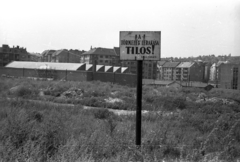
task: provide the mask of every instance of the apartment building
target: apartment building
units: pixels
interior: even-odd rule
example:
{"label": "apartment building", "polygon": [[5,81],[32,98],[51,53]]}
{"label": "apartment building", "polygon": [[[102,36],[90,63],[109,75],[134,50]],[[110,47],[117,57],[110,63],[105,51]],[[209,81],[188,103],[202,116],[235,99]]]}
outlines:
{"label": "apartment building", "polygon": [[119,59],[119,55],[117,55],[117,49],[102,48],[98,47],[100,48],[93,48],[88,51],[83,53],[80,57],[80,63],[85,63],[92,64],[96,63],[98,65],[106,65],[119,66],[121,64]]}
{"label": "apartment building", "polygon": [[181,63],[179,62],[166,62],[162,67],[163,75],[162,79],[165,80],[175,80],[176,67]]}
{"label": "apartment building", "polygon": [[45,50],[42,54],[42,60],[40,61],[45,62],[54,62],[71,63],[80,63],[80,58],[81,54],[85,52],[86,51],[72,50],[63,49],[59,50]]}
{"label": "apartment building", "polygon": [[158,61],[157,64],[157,78],[155,79],[159,80],[163,80],[163,65],[167,62],[165,61]]}
{"label": "apartment building", "polygon": [[173,79],[177,81],[198,81],[203,82],[204,80],[205,64],[202,62],[182,62],[176,67]]}
{"label": "apartment building", "polygon": [[28,61],[28,53],[26,49],[27,48],[21,48],[18,46],[14,47],[14,45],[12,48],[5,44],[3,44],[1,48],[0,46],[0,66],[4,66],[13,61]]}
{"label": "apartment building", "polygon": [[222,64],[218,66],[218,77],[217,84],[219,88],[231,89],[235,89],[240,90],[240,65],[238,64],[233,64],[227,63],[229,64]]}
{"label": "apartment building", "polygon": [[[143,61],[142,77],[145,79],[157,79],[157,61]],[[135,74],[137,74],[137,61],[121,61],[121,65],[125,67],[128,67],[130,73]]]}
{"label": "apartment building", "polygon": [[211,65],[213,65],[209,62],[203,62],[204,64],[204,82],[206,82],[207,83],[210,79],[210,73]]}
{"label": "apartment building", "polygon": [[129,69],[129,72],[133,74],[137,74],[137,61],[121,61],[121,66],[126,67],[130,68]]}
{"label": "apartment building", "polygon": [[218,69],[221,64],[225,64],[229,62],[226,61],[220,61],[216,63],[213,63],[210,68],[210,70],[209,81],[213,83],[216,83],[218,79]]}
{"label": "apartment building", "polygon": [[157,77],[157,61],[143,61],[143,78],[146,79],[156,79]]}

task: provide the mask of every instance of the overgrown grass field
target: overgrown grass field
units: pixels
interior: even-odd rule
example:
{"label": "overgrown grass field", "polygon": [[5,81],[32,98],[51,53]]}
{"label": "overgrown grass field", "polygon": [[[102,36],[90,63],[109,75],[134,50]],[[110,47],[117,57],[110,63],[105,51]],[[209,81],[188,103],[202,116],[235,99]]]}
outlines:
{"label": "overgrown grass field", "polygon": [[[173,88],[143,86],[143,110],[148,110],[149,113],[143,114],[142,121],[142,144],[141,148],[136,148],[135,143],[135,115],[116,115],[105,108],[109,108],[123,110],[135,110],[136,92],[135,88],[99,82],[72,82],[50,81],[38,81],[23,79],[0,78],[0,161],[9,161],[50,162],[54,161],[67,162],[88,162],[92,161],[107,162],[147,161],[151,162],[168,161],[240,161],[240,91],[212,90],[208,92],[200,89],[186,88],[177,89]],[[223,102],[207,102],[205,99],[215,98],[229,99],[235,103],[230,104]],[[76,89],[79,91],[75,95],[71,94],[67,96],[62,95],[64,92]],[[83,106],[101,107],[101,109],[84,110]],[[117,102],[105,102],[108,98],[120,100]],[[204,99],[201,100],[201,94],[205,94]],[[49,102],[62,104],[53,105]],[[75,106],[66,106],[66,104],[72,104]],[[43,102],[33,102],[37,100]]]}

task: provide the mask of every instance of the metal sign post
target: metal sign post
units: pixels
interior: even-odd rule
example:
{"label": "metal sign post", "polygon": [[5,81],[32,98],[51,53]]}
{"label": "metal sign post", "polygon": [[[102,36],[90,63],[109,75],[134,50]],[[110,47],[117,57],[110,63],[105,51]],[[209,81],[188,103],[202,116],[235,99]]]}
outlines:
{"label": "metal sign post", "polygon": [[142,108],[142,66],[143,62],[142,60],[138,60],[137,63],[137,96],[136,101],[137,105],[136,110],[136,145],[139,146],[141,145],[141,120],[142,116],[141,112]]}
{"label": "metal sign post", "polygon": [[161,42],[161,32],[159,31],[120,31],[120,60],[131,61],[137,61],[137,95],[136,104],[137,102],[136,111],[136,145],[139,146],[141,145],[141,123],[142,113],[141,115],[142,107],[142,76],[143,60],[150,61],[156,61],[160,60]]}

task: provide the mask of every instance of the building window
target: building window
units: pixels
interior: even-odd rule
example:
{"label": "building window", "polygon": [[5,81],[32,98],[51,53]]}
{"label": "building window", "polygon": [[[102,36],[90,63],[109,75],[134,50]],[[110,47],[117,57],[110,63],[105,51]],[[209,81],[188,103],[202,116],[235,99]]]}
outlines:
{"label": "building window", "polygon": [[233,89],[237,89],[238,87],[238,67],[234,67],[233,70],[233,74],[232,87]]}
{"label": "building window", "polygon": [[108,60],[105,60],[105,63],[108,63]]}

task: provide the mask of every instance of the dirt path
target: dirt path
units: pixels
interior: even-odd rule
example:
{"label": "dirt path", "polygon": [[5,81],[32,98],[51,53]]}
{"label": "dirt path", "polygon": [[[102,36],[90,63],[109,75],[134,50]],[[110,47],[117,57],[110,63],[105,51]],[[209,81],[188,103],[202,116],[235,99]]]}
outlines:
{"label": "dirt path", "polygon": [[[124,110],[119,110],[107,108],[98,107],[84,106],[83,104],[83,109],[87,110],[94,109],[106,109],[111,112],[112,112],[116,115],[135,115],[136,113],[136,111]],[[70,107],[81,106],[79,105],[69,104],[61,103],[57,103],[49,101],[33,100],[26,99],[22,99],[20,100],[25,100],[25,101],[41,104],[45,104],[43,105],[47,104],[53,106],[61,106]],[[161,111],[152,111],[142,110],[142,114],[145,115],[151,113],[160,114],[158,115],[163,115]],[[15,101],[19,100],[16,98],[6,98],[7,100],[11,101],[15,100]],[[166,115],[170,115],[173,113],[169,113]],[[4,99],[4,98],[0,98],[0,99]],[[165,113],[164,113],[165,115],[167,114]]]}

